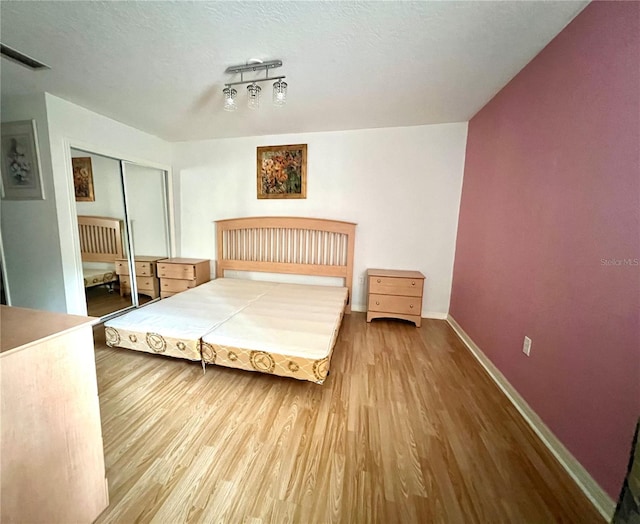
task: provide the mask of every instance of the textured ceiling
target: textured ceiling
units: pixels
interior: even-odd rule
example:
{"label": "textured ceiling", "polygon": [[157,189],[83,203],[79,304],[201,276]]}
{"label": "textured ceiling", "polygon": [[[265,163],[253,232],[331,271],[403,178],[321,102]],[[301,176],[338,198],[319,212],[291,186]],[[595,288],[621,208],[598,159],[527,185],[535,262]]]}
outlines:
{"label": "textured ceiling", "polygon": [[[0,60],[2,97],[46,91],[124,123],[172,141],[241,136],[414,125],[468,120],[561,30],[588,3],[560,1],[436,2],[99,2],[34,2],[1,0],[1,41],[51,66],[49,71],[32,72],[4,59]],[[273,108],[270,102],[270,84],[262,84],[265,96],[258,112],[245,107],[245,87],[238,87],[240,109],[234,113],[223,112],[221,90],[225,81],[232,79],[223,73],[227,66],[244,63],[251,58],[283,60],[284,66],[274,72],[288,76],[289,100],[285,108]]]}

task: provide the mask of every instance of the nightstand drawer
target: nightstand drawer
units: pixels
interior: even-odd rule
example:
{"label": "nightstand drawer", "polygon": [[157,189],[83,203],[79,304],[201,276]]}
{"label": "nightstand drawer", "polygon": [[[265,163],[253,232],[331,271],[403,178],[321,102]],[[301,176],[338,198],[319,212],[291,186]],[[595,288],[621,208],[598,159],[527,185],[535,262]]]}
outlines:
{"label": "nightstand drawer", "polygon": [[120,275],[119,277],[120,289],[121,296],[131,294],[131,279],[129,275]]}
{"label": "nightstand drawer", "polygon": [[[135,264],[136,276],[155,276],[155,263],[146,261],[136,261]],[[128,261],[123,259],[119,259],[115,261],[116,274],[121,275],[130,275]]]}
{"label": "nightstand drawer", "polygon": [[164,263],[160,262],[157,266],[158,276],[162,278],[177,279],[186,279],[190,280],[195,279],[195,266],[192,264],[186,264]]}
{"label": "nightstand drawer", "polygon": [[154,277],[137,277],[137,287],[139,291],[158,291],[158,280]]}
{"label": "nightstand drawer", "polygon": [[129,270],[128,261],[126,260],[116,260],[115,263],[116,274],[121,275],[129,275]]}
{"label": "nightstand drawer", "polygon": [[404,314],[413,315],[420,315],[421,311],[421,298],[417,297],[399,296],[387,295],[369,294],[368,310],[373,311]]}
{"label": "nightstand drawer", "polygon": [[188,289],[196,287],[196,280],[172,279],[162,278],[160,286],[162,292],[171,292],[175,293],[185,291]]}
{"label": "nightstand drawer", "polygon": [[155,274],[154,268],[154,264],[150,262],[135,262],[136,276],[154,276]]}
{"label": "nightstand drawer", "polygon": [[[157,289],[157,280],[153,277],[136,277],[137,285],[138,290],[153,291],[151,290]],[[131,287],[131,277],[128,275],[121,275],[119,278],[120,284],[125,286],[129,288]]]}
{"label": "nightstand drawer", "polygon": [[423,279],[418,279],[375,276],[369,276],[369,293],[391,295],[399,295],[417,297],[421,297],[423,290]]}

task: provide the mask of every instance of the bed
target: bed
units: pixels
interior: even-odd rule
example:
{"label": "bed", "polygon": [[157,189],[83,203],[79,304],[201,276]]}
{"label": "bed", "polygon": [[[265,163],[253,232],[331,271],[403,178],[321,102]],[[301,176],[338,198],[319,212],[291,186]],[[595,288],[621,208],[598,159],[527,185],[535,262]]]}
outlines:
{"label": "bed", "polygon": [[102,285],[107,285],[111,292],[118,277],[115,271],[115,260],[124,258],[123,239],[123,221],[116,218],[92,216],[78,216],[78,223],[84,283],[85,288]]}
{"label": "bed", "polygon": [[[216,279],[197,287],[111,320],[104,325],[107,345],[154,353],[216,365],[266,373],[323,383],[328,375],[331,357],[344,313],[349,313],[352,287],[355,224],[332,220],[290,217],[251,217],[216,222]],[[308,285],[224,277],[228,271],[254,272],[339,277],[343,286]]]}

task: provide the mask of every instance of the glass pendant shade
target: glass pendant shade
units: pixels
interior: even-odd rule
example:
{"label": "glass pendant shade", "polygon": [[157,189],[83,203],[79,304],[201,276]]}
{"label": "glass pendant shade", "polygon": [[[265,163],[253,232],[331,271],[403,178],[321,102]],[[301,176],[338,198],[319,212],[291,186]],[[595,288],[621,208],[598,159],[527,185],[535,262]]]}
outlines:
{"label": "glass pendant shade", "polygon": [[274,105],[280,107],[286,105],[287,89],[287,83],[281,80],[277,80],[273,85],[273,96],[272,100]]}
{"label": "glass pendant shade", "polygon": [[255,109],[259,108],[260,102],[260,98],[261,88],[257,84],[253,83],[247,87],[248,97],[248,105],[249,109]]}
{"label": "glass pendant shade", "polygon": [[223,89],[224,103],[224,111],[235,111],[237,108],[237,103],[236,99],[237,95],[237,91],[232,88],[227,87]]}

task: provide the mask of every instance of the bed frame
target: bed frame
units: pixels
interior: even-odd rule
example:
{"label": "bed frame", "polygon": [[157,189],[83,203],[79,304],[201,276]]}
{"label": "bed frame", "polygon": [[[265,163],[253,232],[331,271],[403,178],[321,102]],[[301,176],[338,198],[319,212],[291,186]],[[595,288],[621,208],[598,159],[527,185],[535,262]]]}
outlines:
{"label": "bed frame", "polygon": [[348,302],[344,312],[351,313],[354,247],[356,223],[314,218],[290,217],[250,217],[216,221],[216,277],[223,277],[225,270],[248,271],[334,277],[342,277],[348,290]]}
{"label": "bed frame", "polygon": [[115,262],[115,260],[124,258],[123,243],[122,239],[123,221],[120,219],[108,217],[86,216],[77,216],[78,222],[81,252],[82,261],[91,262]]}

